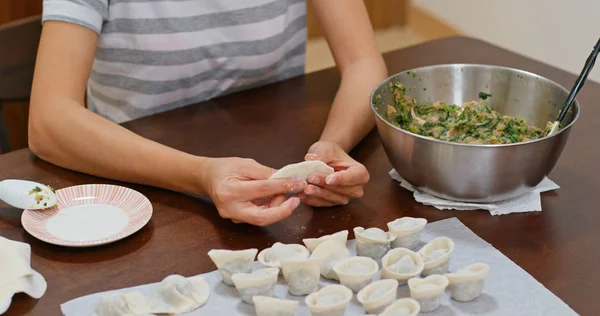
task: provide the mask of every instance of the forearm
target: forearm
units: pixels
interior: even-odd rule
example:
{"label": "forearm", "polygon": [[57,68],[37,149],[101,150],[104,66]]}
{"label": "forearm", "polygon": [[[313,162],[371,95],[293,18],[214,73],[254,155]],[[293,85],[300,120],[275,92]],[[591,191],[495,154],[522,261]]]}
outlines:
{"label": "forearm", "polygon": [[328,141],[336,143],[344,150],[348,152],[355,146],[370,132],[374,125],[374,117],[369,104],[370,94],[377,85],[387,77],[387,70],[382,58],[379,54],[377,57],[359,59],[343,71],[341,83],[331,108],[327,122],[320,138],[321,141]]}
{"label": "forearm", "polygon": [[38,102],[53,102],[52,106],[34,107],[47,113],[33,113],[30,122],[30,148],[41,158],[56,165],[69,169],[105,178],[153,186],[193,194],[205,194],[195,171],[202,169],[206,159],[187,154],[146,139],[85,109],[71,100],[46,100]]}

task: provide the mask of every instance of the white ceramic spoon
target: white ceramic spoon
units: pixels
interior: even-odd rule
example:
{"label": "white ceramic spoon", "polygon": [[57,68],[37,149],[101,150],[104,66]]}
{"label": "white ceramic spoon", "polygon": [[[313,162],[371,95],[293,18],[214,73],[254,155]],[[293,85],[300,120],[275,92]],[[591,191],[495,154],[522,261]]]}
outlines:
{"label": "white ceramic spoon", "polygon": [[23,209],[32,209],[30,210],[43,209],[53,207],[58,202],[55,193],[48,187],[42,184],[30,181],[22,180],[11,180],[0,181],[0,200],[16,208]]}

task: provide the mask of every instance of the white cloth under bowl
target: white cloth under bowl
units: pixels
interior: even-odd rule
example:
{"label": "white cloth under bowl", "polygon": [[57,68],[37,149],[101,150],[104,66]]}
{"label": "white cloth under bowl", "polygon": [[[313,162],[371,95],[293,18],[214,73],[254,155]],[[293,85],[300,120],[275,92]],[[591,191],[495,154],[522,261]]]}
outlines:
{"label": "white cloth under bowl", "polygon": [[443,199],[421,192],[412,185],[406,181],[393,169],[389,173],[394,180],[399,182],[402,187],[412,192],[416,201],[422,204],[432,206],[440,210],[485,210],[489,211],[491,215],[502,215],[514,213],[533,212],[538,212],[542,210],[540,193],[555,190],[561,187],[548,178],[544,178],[541,183],[528,193],[518,197],[504,201],[493,203],[471,203],[452,201]]}
{"label": "white cloth under bowl", "polygon": [[32,297],[38,299],[46,292],[47,284],[43,276],[31,268],[30,260],[31,258],[31,249],[29,244],[13,241],[0,236],[0,314],[6,313],[11,303],[14,294],[23,292]]}

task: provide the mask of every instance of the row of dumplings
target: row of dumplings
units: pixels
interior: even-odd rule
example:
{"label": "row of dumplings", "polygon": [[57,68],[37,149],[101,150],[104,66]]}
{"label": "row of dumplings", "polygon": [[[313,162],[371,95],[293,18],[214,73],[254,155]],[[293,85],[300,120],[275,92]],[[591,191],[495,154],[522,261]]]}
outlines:
{"label": "row of dumplings", "polygon": [[168,276],[160,282],[151,300],[144,296],[141,292],[137,291],[122,293],[110,293],[102,296],[94,312],[93,316],[135,316],[157,314],[179,314],[192,311],[204,305],[208,300],[210,296],[210,290],[208,285],[202,276],[196,276],[187,278],[177,274]]}
{"label": "row of dumplings", "polygon": [[[219,270],[225,284],[235,286],[244,302],[255,305],[257,316],[282,315],[294,315],[298,302],[274,298],[274,288],[279,275],[283,275],[288,287],[289,294],[296,296],[308,295],[304,301],[314,315],[342,315],[354,292],[367,313],[386,315],[417,315],[420,311],[429,312],[438,309],[443,292],[449,287],[453,299],[460,301],[470,301],[481,295],[484,281],[489,271],[489,266],[483,263],[474,264],[452,273],[448,273],[450,258],[455,246],[453,241],[445,236],[436,238],[415,252],[420,242],[420,234],[428,221],[421,218],[404,217],[388,223],[389,232],[376,228],[354,227],[357,256],[352,256],[346,246],[348,230],[316,238],[303,239],[304,245],[275,243],[272,247],[264,249],[259,254],[257,249],[236,250],[211,250],[208,254]],[[394,302],[398,286],[407,283],[409,287],[411,298],[404,298]],[[319,290],[320,276],[326,279],[339,281],[341,285],[330,285]],[[258,253],[258,261],[266,268],[253,271],[252,264]],[[381,280],[372,282],[381,267]],[[426,278],[415,278],[420,275]]]}

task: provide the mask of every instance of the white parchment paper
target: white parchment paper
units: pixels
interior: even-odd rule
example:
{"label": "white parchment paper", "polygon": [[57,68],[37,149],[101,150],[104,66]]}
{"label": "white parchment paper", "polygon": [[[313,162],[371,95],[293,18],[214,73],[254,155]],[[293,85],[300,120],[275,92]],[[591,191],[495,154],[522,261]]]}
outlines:
{"label": "white parchment paper", "polygon": [[[530,316],[541,315],[547,316],[558,315],[562,316],[577,315],[572,309],[521,268],[466,227],[455,217],[426,225],[421,238],[423,244],[437,237],[444,236],[451,238],[455,243],[456,247],[450,261],[450,272],[479,261],[491,265],[490,273],[486,281],[483,294],[474,301],[463,303],[451,300],[448,291],[444,294],[441,307],[435,311],[423,315],[526,315]],[[211,296],[207,304],[199,309],[185,315],[255,315],[253,306],[242,302],[235,288],[224,285],[217,270],[203,275],[211,288]],[[61,305],[62,313],[68,316],[86,316],[92,314],[101,296],[109,292],[104,292],[77,298]],[[299,300],[300,302],[296,315],[311,315],[304,302],[305,296],[295,297],[288,294],[284,281],[281,276],[275,290],[275,297]],[[346,315],[364,315],[365,311],[357,301],[355,294],[346,311]],[[139,290],[148,297],[152,296],[157,283],[114,291],[125,292]],[[398,288],[398,298],[409,296],[407,284]],[[355,253],[354,240],[350,240],[347,245],[353,255]],[[322,279],[321,284],[323,286],[331,283]],[[255,261],[255,269],[262,267]]]}

